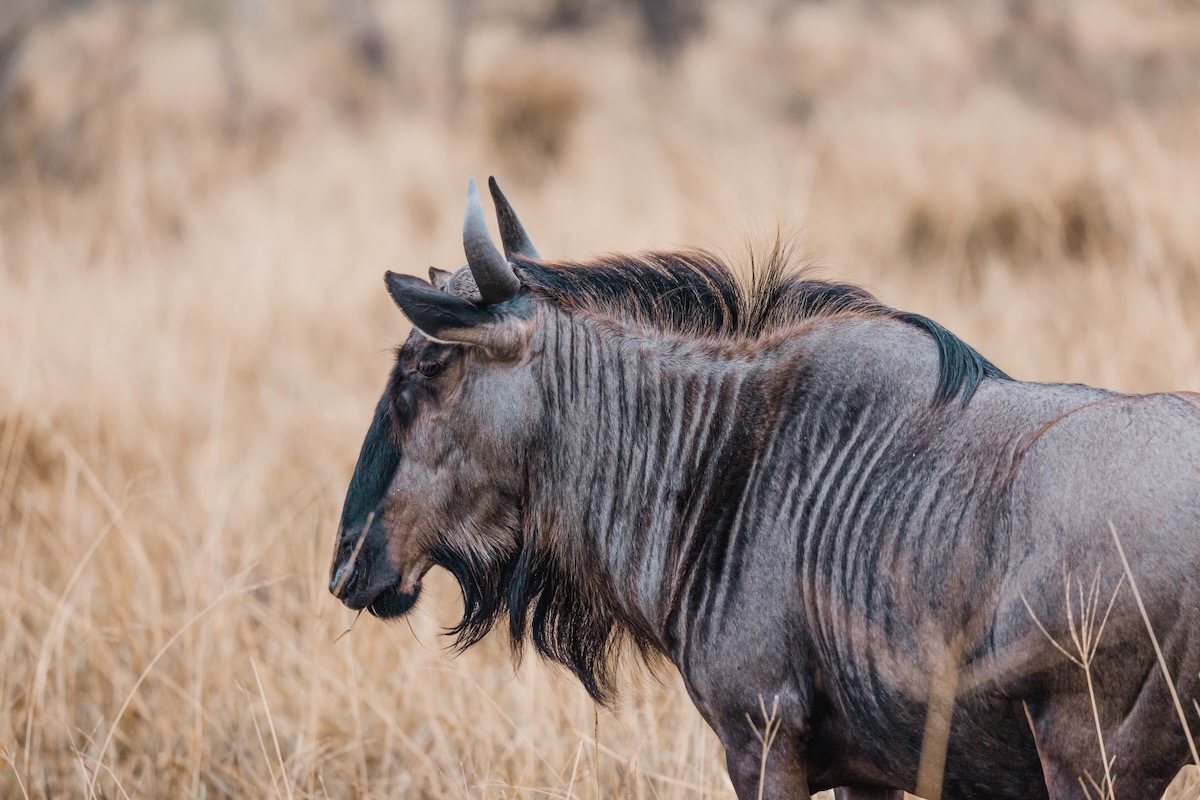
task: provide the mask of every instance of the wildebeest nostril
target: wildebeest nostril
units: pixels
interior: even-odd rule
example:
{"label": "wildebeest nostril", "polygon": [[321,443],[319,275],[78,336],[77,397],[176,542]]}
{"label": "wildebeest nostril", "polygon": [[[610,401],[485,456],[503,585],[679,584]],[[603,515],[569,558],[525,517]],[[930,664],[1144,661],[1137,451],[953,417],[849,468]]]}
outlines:
{"label": "wildebeest nostril", "polygon": [[353,576],[353,561],[347,560],[336,565],[329,584],[329,591],[336,597],[340,599],[346,589],[350,583]]}
{"label": "wildebeest nostril", "polygon": [[358,576],[355,569],[360,552],[374,517],[372,512],[355,536],[346,535],[344,530],[339,530],[338,541],[329,588],[330,592],[337,598],[342,599]]}

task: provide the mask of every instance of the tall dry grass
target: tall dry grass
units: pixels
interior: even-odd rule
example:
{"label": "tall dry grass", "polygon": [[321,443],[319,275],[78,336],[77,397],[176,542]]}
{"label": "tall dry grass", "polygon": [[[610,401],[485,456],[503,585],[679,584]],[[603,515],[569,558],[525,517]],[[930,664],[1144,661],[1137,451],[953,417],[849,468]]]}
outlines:
{"label": "tall dry grass", "polygon": [[454,585],[441,577],[408,625],[353,618],[323,588],[339,504],[369,414],[405,325],[382,291],[383,270],[458,266],[461,199],[467,175],[498,174],[545,254],[564,255],[687,243],[735,255],[784,226],[823,270],[871,286],[889,303],[934,315],[1019,378],[1088,381],[1130,390],[1200,387],[1200,9],[1186,2],[940,3],[717,4],[671,62],[644,55],[633,20],[607,12],[582,29],[548,26],[552,10],[507,3],[247,4],[181,0],[157,4],[90,3],[54,14],[50,3],[22,2],[20,43],[0,71],[0,630],[0,796],[199,797],[731,797],[717,745],[672,677],[633,680],[616,713],[600,712],[560,673],[533,662],[514,672],[496,640],[452,660],[437,632],[458,611]]}

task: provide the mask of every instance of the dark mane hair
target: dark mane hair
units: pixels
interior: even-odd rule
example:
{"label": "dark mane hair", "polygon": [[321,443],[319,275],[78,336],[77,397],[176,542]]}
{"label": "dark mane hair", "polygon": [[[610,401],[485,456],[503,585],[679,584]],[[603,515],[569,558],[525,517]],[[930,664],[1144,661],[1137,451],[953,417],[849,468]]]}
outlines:
{"label": "dark mane hair", "polygon": [[938,347],[940,366],[934,404],[941,405],[959,397],[965,406],[984,378],[1011,379],[1003,371],[937,322],[918,314],[903,312],[883,304],[865,289],[849,284],[810,279],[794,266],[790,248],[778,241],[761,262],[751,257],[747,278],[740,279],[734,269],[713,254],[700,250],[657,251],[632,255],[611,255],[587,262],[540,262],[518,259],[514,263],[523,285],[569,309],[604,313],[684,334],[750,340],[815,317],[848,314],[891,318],[920,329],[932,337]]}

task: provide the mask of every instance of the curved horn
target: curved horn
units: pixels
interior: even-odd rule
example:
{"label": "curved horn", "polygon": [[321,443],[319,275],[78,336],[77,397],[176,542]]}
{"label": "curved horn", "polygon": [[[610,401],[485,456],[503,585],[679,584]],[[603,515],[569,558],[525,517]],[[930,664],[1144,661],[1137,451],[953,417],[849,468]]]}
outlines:
{"label": "curved horn", "polygon": [[516,294],[520,286],[519,281],[508,262],[495,247],[488,231],[476,182],[472,177],[469,184],[463,231],[463,242],[469,268],[479,290],[484,305],[490,305],[508,300]]}
{"label": "curved horn", "polygon": [[494,177],[489,177],[489,186],[496,210],[505,256],[509,259],[516,255],[535,260],[540,260],[540,256],[508,200],[500,189]]}

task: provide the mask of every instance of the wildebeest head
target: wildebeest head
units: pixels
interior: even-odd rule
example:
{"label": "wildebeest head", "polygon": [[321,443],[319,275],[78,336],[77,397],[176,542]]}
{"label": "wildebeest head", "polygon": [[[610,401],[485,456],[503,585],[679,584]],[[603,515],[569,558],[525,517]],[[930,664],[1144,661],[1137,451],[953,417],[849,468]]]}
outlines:
{"label": "wildebeest head", "polygon": [[431,284],[419,278],[388,272],[387,291],[415,328],[401,349],[368,431],[345,500],[331,574],[330,590],[352,609],[367,609],[377,617],[392,618],[410,611],[417,599],[424,574],[435,564],[447,568],[460,580],[466,607],[459,634],[494,616],[496,609],[479,606],[495,603],[500,584],[519,552],[520,504],[523,480],[521,455],[535,429],[529,416],[537,389],[530,370],[518,368],[530,358],[527,349],[535,303],[522,293],[509,259],[539,257],[495,181],[489,182],[497,209],[505,252],[502,256],[490,239],[474,180],[469,187],[463,238],[468,264],[454,273],[430,268]]}

